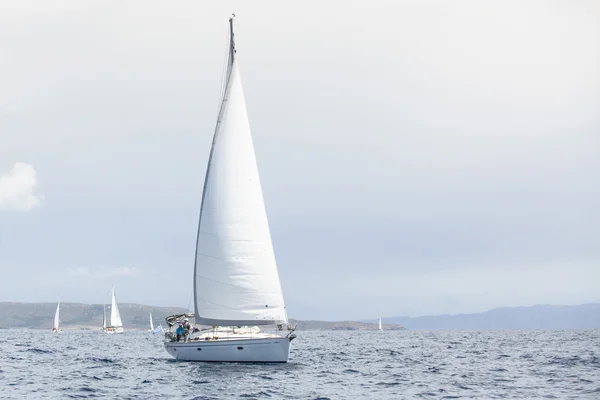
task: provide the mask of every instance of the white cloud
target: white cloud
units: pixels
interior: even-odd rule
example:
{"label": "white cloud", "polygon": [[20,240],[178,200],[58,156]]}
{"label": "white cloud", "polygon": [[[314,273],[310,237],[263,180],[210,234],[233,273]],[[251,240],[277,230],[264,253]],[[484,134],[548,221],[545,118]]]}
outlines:
{"label": "white cloud", "polygon": [[132,267],[122,267],[120,268],[113,268],[109,270],[106,271],[106,276],[113,277],[132,277],[139,276],[140,272],[138,268]]}
{"label": "white cloud", "polygon": [[90,275],[90,271],[89,268],[83,267],[80,267],[76,268],[69,268],[68,270],[68,274],[71,276],[86,276]]}
{"label": "white cloud", "polygon": [[77,277],[78,276],[87,276],[97,278],[122,277],[136,277],[141,275],[140,270],[135,267],[121,267],[111,268],[101,267],[97,268],[81,267],[75,268],[69,268],[67,272],[69,276]]}
{"label": "white cloud", "polygon": [[33,166],[27,163],[17,162],[13,166],[8,172],[0,175],[0,209],[23,211],[29,210],[40,204],[41,196],[34,194],[37,183],[36,172]]}

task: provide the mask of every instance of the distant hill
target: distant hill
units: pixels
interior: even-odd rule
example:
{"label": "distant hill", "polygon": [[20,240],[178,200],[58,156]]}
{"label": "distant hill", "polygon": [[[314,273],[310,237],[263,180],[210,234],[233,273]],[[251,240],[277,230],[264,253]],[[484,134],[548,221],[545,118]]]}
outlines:
{"label": "distant hill", "polygon": [[[377,324],[369,322],[349,321],[321,321],[307,320],[305,321],[290,319],[290,323],[297,323],[297,329],[300,330],[373,330],[377,329]],[[383,324],[382,328],[385,330],[401,330],[406,329],[402,326],[397,324],[391,324]]]}
{"label": "distant hill", "polygon": [[[51,329],[56,308],[56,303],[30,303],[0,302],[0,328],[28,328]],[[164,318],[170,315],[185,313],[190,311],[183,308],[167,307],[158,307],[126,303],[122,303],[118,305],[125,329],[149,329],[149,314],[151,311],[155,325],[164,324]],[[61,329],[100,329],[102,325],[103,305],[99,304],[61,303],[60,315]],[[317,321],[299,321],[291,318],[290,322],[297,323],[299,330],[376,330],[376,324],[366,322],[344,321],[339,322]],[[403,326],[387,324],[383,328],[387,330],[394,330],[403,329]],[[106,314],[110,316],[110,306],[106,305]]]}
{"label": "distant hill", "polygon": [[486,312],[469,314],[445,315],[413,317],[399,317],[385,318],[383,322],[403,325],[406,329],[425,330],[514,330],[537,329],[585,329],[600,328],[600,303],[590,303],[581,305],[570,306],[538,305],[527,307],[508,307],[496,308]]}
{"label": "distant hill", "polygon": [[[581,329],[600,328],[600,302],[573,306],[536,305],[529,307],[503,307],[480,313],[413,317],[395,317],[383,319],[383,329],[390,330],[412,329],[417,330],[503,330],[548,329]],[[56,303],[28,303],[0,302],[0,328],[30,328],[51,329]],[[190,311],[183,308],[171,307],[157,307],[137,304],[121,303],[118,308],[126,329],[149,329],[149,313],[152,312],[155,325],[164,324],[164,317]],[[103,305],[99,304],[61,303],[61,328],[66,329],[98,329],[102,326]],[[376,330],[376,321],[320,321],[291,319],[290,321],[298,324],[298,330]],[[110,306],[106,305],[106,313],[110,316]]]}

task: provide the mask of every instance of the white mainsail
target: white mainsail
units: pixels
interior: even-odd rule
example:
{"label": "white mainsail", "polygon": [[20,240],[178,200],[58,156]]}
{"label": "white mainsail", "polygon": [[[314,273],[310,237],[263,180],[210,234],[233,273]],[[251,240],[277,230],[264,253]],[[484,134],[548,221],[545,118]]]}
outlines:
{"label": "white mainsail", "polygon": [[122,327],[123,325],[119,311],[117,306],[115,292],[114,287],[113,285],[112,292],[112,296],[111,311],[110,322],[112,327]]}
{"label": "white mainsail", "polygon": [[59,326],[60,318],[59,320],[60,308],[60,299],[59,299],[55,313],[53,325],[53,331],[57,331],[59,330]]}
{"label": "white mainsail", "polygon": [[153,321],[151,311],[150,313],[150,330],[153,331],[154,329]]}
{"label": "white mainsail", "polygon": [[379,320],[379,324],[378,329],[381,330],[382,330],[382,321],[380,316]]}
{"label": "white mainsail", "polygon": [[243,91],[238,60],[236,54],[232,28],[225,89],[217,121],[206,173],[198,229],[194,275],[195,319],[198,324],[227,326],[244,325],[260,325],[288,323],[263,197]]}
{"label": "white mainsail", "polygon": [[107,326],[106,315],[105,305],[103,305],[103,330],[106,330]]}

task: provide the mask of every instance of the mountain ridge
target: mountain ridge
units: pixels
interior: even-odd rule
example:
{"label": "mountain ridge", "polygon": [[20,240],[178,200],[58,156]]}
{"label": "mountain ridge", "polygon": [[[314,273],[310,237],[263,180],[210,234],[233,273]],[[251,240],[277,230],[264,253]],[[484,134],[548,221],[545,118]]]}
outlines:
{"label": "mountain ridge", "polygon": [[[547,329],[591,329],[600,328],[600,303],[587,303],[579,305],[561,305],[539,304],[532,306],[497,307],[484,312],[476,313],[445,314],[414,317],[391,317],[383,318],[383,330],[411,329],[416,330],[506,330]],[[51,329],[56,303],[46,302],[42,303],[0,302],[0,328],[18,328]],[[134,303],[119,303],[119,309],[126,329],[149,329],[149,313],[152,312],[154,325],[164,324],[164,318],[170,315],[189,312],[186,308],[150,306]],[[101,329],[104,304],[68,303],[61,302],[61,329]],[[376,330],[377,319],[350,321],[324,321],[289,319],[293,323],[298,323],[298,330]],[[110,314],[110,305],[106,305],[107,319]]]}
{"label": "mountain ridge", "polygon": [[[531,306],[497,307],[484,312],[474,313],[447,314],[412,317],[389,317],[382,319],[388,323],[400,324],[408,329],[421,330],[510,330],[543,329],[593,329],[600,328],[600,303],[587,303],[578,305],[562,305],[540,304]],[[367,322],[375,323],[375,320],[363,320]]]}

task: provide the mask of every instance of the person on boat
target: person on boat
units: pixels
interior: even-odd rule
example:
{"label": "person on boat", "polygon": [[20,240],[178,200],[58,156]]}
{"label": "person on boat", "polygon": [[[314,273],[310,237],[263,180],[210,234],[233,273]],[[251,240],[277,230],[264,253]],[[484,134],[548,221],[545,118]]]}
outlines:
{"label": "person on boat", "polygon": [[180,341],[180,338],[185,338],[185,331],[182,324],[179,324],[178,328],[176,330],[177,341]]}
{"label": "person on boat", "polygon": [[184,328],[185,340],[187,342],[191,329],[191,323],[190,325],[188,318],[184,319],[183,328]]}

